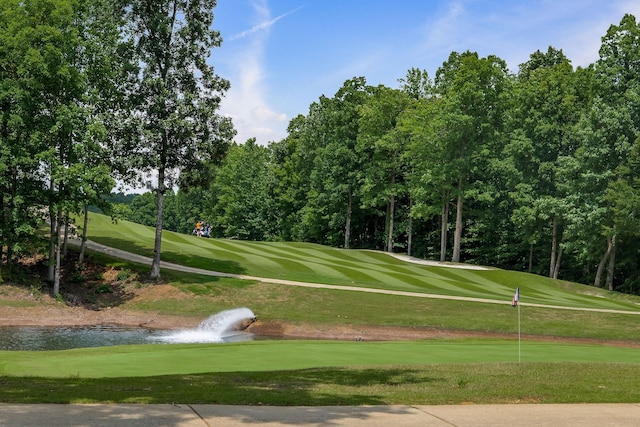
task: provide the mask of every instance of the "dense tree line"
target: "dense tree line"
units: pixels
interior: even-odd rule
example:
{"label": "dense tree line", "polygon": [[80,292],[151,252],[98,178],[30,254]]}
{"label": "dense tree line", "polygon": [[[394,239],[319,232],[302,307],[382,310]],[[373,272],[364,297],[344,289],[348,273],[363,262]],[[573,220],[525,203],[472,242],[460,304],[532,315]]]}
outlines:
{"label": "dense tree line", "polygon": [[221,43],[221,35],[212,28],[214,0],[0,0],[0,197],[2,201],[0,216],[0,267],[13,264],[18,257],[37,248],[38,227],[46,220],[50,226],[49,275],[54,294],[58,294],[60,261],[63,256],[70,217],[85,212],[80,259],[82,263],[86,236],[88,207],[94,205],[122,217],[127,212],[116,212],[105,200],[117,180],[131,184],[145,180],[154,191],[156,238],[151,277],[158,277],[163,224],[164,194],[177,184],[182,172],[188,169],[191,181],[198,182],[197,171],[221,158],[233,136],[233,129],[229,120],[217,114],[220,100],[230,83],[216,75],[208,60],[212,50]]}
{"label": "dense tree line", "polygon": [[[3,266],[32,250],[40,223],[47,218],[50,228],[50,280],[55,283],[68,219],[96,205],[116,218],[128,218],[157,228],[151,277],[158,277],[163,228],[190,234],[197,220],[207,222],[214,237],[280,241],[304,241],[348,248],[372,248],[445,261],[484,264],[582,282],[626,292],[640,293],[640,215],[640,141],[640,27],[633,15],[626,15],[603,36],[599,59],[587,68],[575,68],[561,50],[552,47],[535,53],[512,74],[500,57],[453,51],[431,78],[426,71],[412,67],[397,88],[369,85],[364,77],[349,78],[332,97],[322,96],[289,123],[287,138],[264,147],[254,141],[230,143],[235,133],[229,120],[216,114],[229,82],[216,75],[208,57],[222,38],[212,27],[215,0],[0,0],[0,252]],[[106,200],[116,181],[146,183],[153,191],[130,199]]]}
{"label": "dense tree line", "polygon": [[[602,39],[599,59],[591,66],[574,68],[560,49],[533,52],[515,74],[508,71],[504,60],[494,56],[480,57],[476,52],[453,52],[431,79],[425,70],[412,68],[396,89],[368,85],[364,76],[350,79],[331,97],[323,96],[289,124],[287,137],[266,147],[257,146],[254,141],[232,146],[220,166],[212,168],[210,186],[196,190],[202,199],[189,216],[212,224],[214,236],[239,239],[305,241],[349,248],[367,248],[406,252],[417,257],[490,265],[587,283],[625,292],[640,293],[640,215],[639,147],[640,113],[640,27],[633,16],[626,15],[618,25],[612,25]],[[186,224],[179,231],[188,232],[194,226]],[[172,197],[178,200],[186,196],[180,191]]]}

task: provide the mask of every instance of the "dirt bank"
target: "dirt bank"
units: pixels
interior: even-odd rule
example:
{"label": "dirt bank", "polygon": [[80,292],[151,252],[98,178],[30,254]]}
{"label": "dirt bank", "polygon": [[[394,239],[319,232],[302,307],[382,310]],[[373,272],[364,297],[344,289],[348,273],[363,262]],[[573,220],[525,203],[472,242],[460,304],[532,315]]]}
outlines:
{"label": "dirt bank", "polygon": [[[165,330],[192,328],[198,325],[204,318],[184,316],[165,315],[157,313],[133,310],[118,306],[97,308],[92,305],[73,305],[55,300],[47,295],[34,295],[26,288],[0,284],[0,326],[72,326],[107,325],[136,326]],[[517,339],[517,335],[480,331],[466,331],[431,328],[419,328],[366,325],[296,324],[260,319],[246,329],[258,336],[291,339],[312,339],[374,341],[414,340],[440,338],[498,338]],[[154,286],[125,292],[126,300],[133,303],[148,300],[184,298],[184,294],[172,286],[165,285]],[[640,348],[640,342],[619,341],[558,337],[522,335],[524,339],[533,340],[601,344]]]}

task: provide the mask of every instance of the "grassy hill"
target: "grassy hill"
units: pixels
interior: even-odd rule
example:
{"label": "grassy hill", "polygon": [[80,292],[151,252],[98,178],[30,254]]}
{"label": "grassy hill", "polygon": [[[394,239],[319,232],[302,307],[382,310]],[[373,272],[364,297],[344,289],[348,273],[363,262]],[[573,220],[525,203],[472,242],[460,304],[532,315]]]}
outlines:
{"label": "grassy hill", "polygon": [[[163,234],[162,260],[205,269],[252,276],[460,297],[482,298],[497,303],[489,304],[460,300],[448,300],[293,287],[262,282],[210,277],[162,270],[163,278],[196,298],[147,302],[131,307],[168,314],[190,314],[204,317],[217,311],[239,306],[248,306],[264,320],[317,324],[346,325],[372,325],[419,327],[509,333],[517,332],[516,311],[509,306],[516,286],[520,288],[522,311],[522,334],[605,339],[636,340],[640,335],[640,298],[529,274],[495,269],[477,270],[427,266],[406,262],[381,252],[339,249],[304,243],[276,243],[210,239],[168,232]],[[99,215],[91,215],[88,237],[97,242],[147,256],[152,256],[154,229],[129,222],[112,223],[109,218]],[[559,309],[552,307],[617,310],[621,312],[613,313]],[[141,275],[148,273],[148,266],[136,266]]]}
{"label": "grassy hill", "polygon": [[[521,301],[526,304],[539,304],[555,306],[640,311],[640,298],[611,292],[590,286],[575,284],[530,274],[496,269],[478,270],[422,265],[400,260],[385,253],[365,250],[346,250],[305,243],[252,242],[221,239],[208,239],[165,231],[163,235],[162,260],[208,270],[259,277],[338,285],[343,285],[442,295],[471,297],[510,302],[515,288],[520,287]],[[154,229],[126,221],[114,224],[106,216],[94,214],[90,217],[89,238],[103,244],[150,257],[153,253]]]}
{"label": "grassy hill", "polygon": [[[636,375],[639,361],[640,299],[582,285],[496,269],[470,270],[412,264],[379,252],[338,249],[303,243],[267,243],[209,239],[164,232],[163,260],[215,271],[261,277],[438,295],[480,298],[491,303],[456,299],[431,298],[283,285],[257,279],[247,280],[162,270],[163,281],[178,292],[153,299],[121,301],[121,307],[155,313],[187,315],[204,318],[217,311],[247,305],[265,322],[300,324],[311,329],[338,325],[356,330],[362,325],[486,332],[495,338],[432,339],[393,342],[315,341],[259,341],[229,344],[119,346],[52,352],[0,352],[0,402],[44,402],[209,403],[293,405],[497,403],[522,402],[637,402],[640,397],[640,376]],[[112,224],[109,218],[93,214],[88,235],[94,241],[147,256],[152,255],[153,229],[128,222]],[[93,260],[143,278],[149,267],[93,253]],[[515,287],[521,290],[522,363],[518,363],[520,347],[516,339],[518,311],[509,306]]]}

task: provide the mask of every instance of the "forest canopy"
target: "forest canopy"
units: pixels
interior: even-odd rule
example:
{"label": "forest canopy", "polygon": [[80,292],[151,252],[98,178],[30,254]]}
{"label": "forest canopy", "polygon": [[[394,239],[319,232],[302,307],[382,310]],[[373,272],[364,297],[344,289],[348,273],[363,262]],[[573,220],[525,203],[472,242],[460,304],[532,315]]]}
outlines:
{"label": "forest canopy", "polygon": [[[417,63],[399,78],[397,88],[368,84],[365,75],[346,80],[332,97],[322,96],[288,124],[287,137],[263,147],[252,140],[234,142],[233,124],[217,112],[223,93],[233,84],[216,75],[208,55],[223,39],[212,27],[215,1],[178,0],[161,2],[162,7],[148,8],[149,1],[65,0],[0,0],[0,196],[3,208],[0,218],[1,265],[9,265],[39,245],[39,227],[47,219],[52,233],[48,253],[53,281],[65,224],[94,205],[118,219],[127,219],[156,227],[156,255],[159,263],[162,229],[191,234],[197,222],[207,225],[211,237],[273,241],[305,241],[346,248],[367,248],[406,253],[417,257],[487,265],[591,284],[640,295],[640,24],[629,13],[603,35],[598,61],[586,67],[574,67],[560,48],[550,47],[532,53],[516,72],[509,71],[503,58],[471,52],[452,52],[432,76]],[[116,182],[134,185],[143,179],[151,191],[132,197],[110,196]]]}

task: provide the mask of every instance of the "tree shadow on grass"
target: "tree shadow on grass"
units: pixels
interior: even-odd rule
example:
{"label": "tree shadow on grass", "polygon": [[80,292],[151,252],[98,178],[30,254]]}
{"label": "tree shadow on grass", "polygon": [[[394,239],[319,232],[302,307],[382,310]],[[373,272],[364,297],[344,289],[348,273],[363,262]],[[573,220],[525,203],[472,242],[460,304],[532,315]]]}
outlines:
{"label": "tree shadow on grass", "polygon": [[[320,368],[293,371],[216,373],[128,378],[26,378],[0,377],[0,402],[11,403],[124,403],[204,405],[295,406],[304,406],[306,411],[317,414],[311,417],[316,424],[320,415],[326,424],[346,417],[364,419],[370,417],[375,412],[402,412],[407,410],[400,408],[367,408],[362,405],[371,406],[397,404],[402,401],[401,392],[405,387],[440,388],[446,379],[431,376],[423,370],[408,368],[378,370],[373,368],[359,369]],[[237,407],[233,410],[228,408],[226,416],[231,416],[247,422],[264,422],[264,412],[258,420],[256,412]],[[271,412],[281,422],[285,422],[282,411]],[[341,410],[338,406],[357,406],[347,411]],[[300,417],[291,418],[291,424],[301,423]],[[335,408],[318,411],[318,406]]]}

